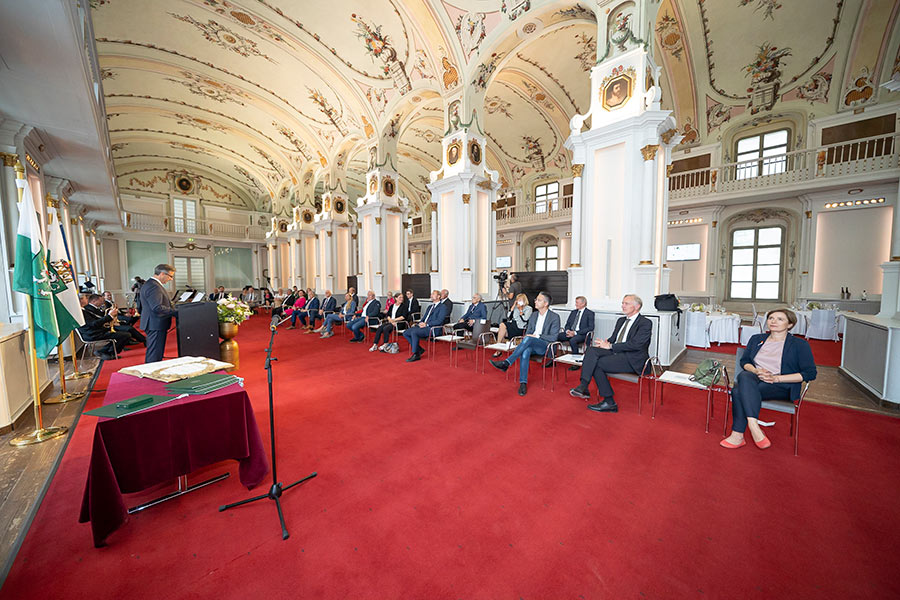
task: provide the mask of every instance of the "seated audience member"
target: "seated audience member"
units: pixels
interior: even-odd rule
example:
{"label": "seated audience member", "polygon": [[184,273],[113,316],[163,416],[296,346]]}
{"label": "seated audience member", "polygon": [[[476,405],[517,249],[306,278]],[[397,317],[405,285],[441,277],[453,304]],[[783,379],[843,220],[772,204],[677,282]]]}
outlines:
{"label": "seated audience member", "polygon": [[390,289],[387,293],[386,302],[385,301],[384,311],[382,315],[385,319],[389,313],[391,308],[395,301],[395,295]]}
{"label": "seated audience member", "polygon": [[218,286],[214,292],[209,295],[209,301],[217,301],[223,299],[227,297],[224,286]]}
{"label": "seated audience member", "polygon": [[613,333],[608,339],[594,339],[591,346],[585,353],[579,386],[569,391],[572,396],[590,400],[589,384],[592,377],[597,385],[600,400],[597,404],[587,405],[589,409],[599,412],[618,412],[618,407],[613,396],[613,391],[606,373],[631,373],[640,374],[649,355],[648,351],[652,333],[652,322],[638,312],[642,309],[642,301],[638,296],[629,294],[624,297],[621,306],[624,316],[617,320]]}
{"label": "seated audience member", "polygon": [[354,318],[354,314],[356,310],[356,305],[349,293],[345,294],[345,301],[339,313],[332,313],[325,315],[324,322],[322,326],[313,332],[321,332],[321,338],[327,338],[333,336],[332,328],[335,323],[344,322],[345,325]]}
{"label": "seated audience member", "polygon": [[[508,338],[512,338],[520,336],[524,334],[533,311],[528,301],[527,297],[524,293],[520,293],[515,298],[514,304],[506,318],[500,324],[498,330],[497,343],[503,343]],[[502,356],[502,352],[498,351],[493,354],[494,359]]]}
{"label": "seated audience member", "polygon": [[505,372],[516,360],[520,360],[519,369],[519,386],[518,393],[521,397],[527,394],[528,370],[531,354],[544,355],[549,344],[556,341],[560,330],[560,322],[559,315],[549,309],[552,300],[549,292],[541,291],[535,299],[536,309],[529,319],[523,340],[505,360],[491,360],[491,365]]}
{"label": "seated audience member", "polygon": [[366,300],[360,312],[360,316],[352,320],[347,326],[353,335],[349,342],[362,342],[364,338],[363,328],[375,323],[381,310],[381,303],[376,299],[374,291],[367,291]]}
{"label": "seated audience member", "polygon": [[[588,309],[585,296],[578,296],[575,300],[575,310],[570,312],[563,332],[559,334],[558,341],[564,342],[568,342],[570,349],[573,354],[579,354],[581,350],[581,345],[585,340],[588,334],[594,330],[594,315],[593,311]],[[568,368],[574,371],[581,367],[573,365]],[[544,366],[553,366],[551,362]]]}
{"label": "seated audience member", "polygon": [[103,294],[103,309],[108,310],[114,308],[117,312],[119,322],[124,325],[133,326],[137,319],[134,317],[126,314],[127,310],[125,309],[120,309],[114,300],[112,293],[106,290]]}
{"label": "seated audience member", "polygon": [[453,308],[453,301],[449,297],[449,291],[446,289],[441,289],[441,303],[445,305],[446,311],[445,319],[443,324],[450,324],[451,315]]}
{"label": "seated audience member", "polygon": [[[80,297],[85,324],[79,327],[80,334],[85,341],[112,340],[115,346],[116,352],[121,353],[125,348],[131,338],[130,333],[117,330],[111,332],[110,327],[113,320],[113,310],[104,311],[101,307],[103,299],[99,294],[85,294]],[[102,359],[111,360],[115,358],[113,351],[105,347],[95,351],[96,355]]]}
{"label": "seated audience member", "polygon": [[245,303],[252,309],[258,307],[260,303],[260,296],[252,286],[247,286],[241,295],[241,301]]}
{"label": "seated audience member", "polygon": [[[385,346],[389,343],[391,333],[396,329],[397,324],[408,319],[407,303],[403,301],[403,297],[402,293],[398,292],[394,296],[392,305],[380,326],[376,329],[372,348],[371,346],[370,351],[378,350],[385,351]],[[379,346],[379,340],[383,343]]]}
{"label": "seated audience member", "polygon": [[414,292],[409,288],[405,293],[405,298],[404,303],[407,308],[408,320],[412,322],[414,315],[420,315],[420,305],[418,301],[415,297]]}
{"label": "seated audience member", "polygon": [[357,294],[356,288],[350,287],[348,290],[348,292],[351,296],[357,307],[357,310],[359,310],[361,306],[359,300],[359,298]]}
{"label": "seated audience member", "polygon": [[301,290],[297,292],[296,299],[290,308],[285,310],[285,315],[291,317],[291,325],[286,328],[288,329],[292,329],[296,328],[296,324],[304,309],[308,300],[307,297],[306,291]]}
{"label": "seated audience member", "polygon": [[[337,312],[337,300],[332,295],[332,290],[326,290],[325,293],[324,298],[317,314],[311,316],[312,323],[311,324],[313,328],[315,327],[315,321],[318,319],[322,319],[326,316]],[[317,329],[321,332],[322,328],[321,327]],[[315,332],[315,329],[312,329],[311,332]]]}
{"label": "seated audience member", "polygon": [[732,450],[745,445],[745,432],[748,427],[754,442],[761,450],[770,447],[771,443],[759,426],[758,418],[762,400],[782,400],[794,402],[801,396],[802,381],[811,381],[816,378],[817,372],[810,346],[806,340],[793,336],[789,332],[797,322],[797,317],[790,309],[778,308],[768,312],[766,319],[768,332],[751,336],[740,360],[743,369],[737,374],[732,394],[732,413],[733,421],[731,434],[720,442],[721,446]]}
{"label": "seated audience member", "polygon": [[318,316],[321,302],[317,297],[313,288],[307,288],[306,292],[307,296],[307,300],[304,308],[299,310],[298,320],[300,321],[302,327],[306,329],[306,333],[311,333],[314,328],[314,323]]}
{"label": "seated audience member", "polygon": [[410,327],[403,332],[403,336],[407,339],[410,344],[411,355],[405,362],[414,362],[419,360],[424,351],[420,344],[421,338],[428,338],[432,329],[441,329],[445,321],[447,309],[445,304],[440,301],[441,293],[437,290],[433,290],[431,294],[431,304],[425,311],[420,322]]}
{"label": "seated audience member", "polygon": [[264,305],[269,307],[273,306],[274,302],[274,296],[269,288],[264,288],[262,291],[262,301]]}
{"label": "seated audience member", "polygon": [[95,318],[103,319],[107,315],[113,316],[115,322],[112,324],[117,332],[123,332],[128,334],[130,338],[128,343],[135,343],[146,344],[146,339],[143,333],[139,330],[133,327],[134,319],[130,317],[125,317],[121,315],[117,305],[113,304],[107,304],[108,301],[104,299],[105,295],[112,297],[110,292],[105,292],[104,297],[100,297],[99,301],[91,301],[91,297],[97,294],[88,295],[88,304],[83,307],[83,312],[87,311],[93,314]]}
{"label": "seated audience member", "polygon": [[482,295],[477,293],[472,296],[472,302],[464,314],[455,325],[455,328],[463,328],[469,331],[472,331],[476,321],[487,320],[487,310],[486,306],[482,301]]}

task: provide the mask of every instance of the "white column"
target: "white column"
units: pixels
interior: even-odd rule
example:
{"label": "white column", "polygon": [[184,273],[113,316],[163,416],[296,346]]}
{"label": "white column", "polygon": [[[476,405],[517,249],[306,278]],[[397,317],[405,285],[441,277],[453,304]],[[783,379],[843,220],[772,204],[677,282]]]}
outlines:
{"label": "white column", "polygon": [[463,208],[464,235],[463,271],[467,272],[471,270],[473,247],[470,238],[470,232],[473,226],[471,219],[470,203],[471,199],[471,195],[467,193],[462,194]]}
{"label": "white column", "polygon": [[645,193],[641,199],[643,203],[642,210],[642,226],[640,230],[640,265],[653,264],[652,248],[652,236],[654,232],[653,221],[653,210],[656,203],[654,182],[656,174],[656,163],[657,145],[646,145],[641,151],[644,159],[643,174],[643,182]]}
{"label": "white column", "polygon": [[573,200],[571,230],[571,259],[570,267],[581,267],[581,230],[582,182],[583,164],[575,164],[572,166],[573,180]]}
{"label": "white column", "polygon": [[437,273],[439,268],[438,259],[438,242],[437,219],[437,203],[433,201],[431,203],[431,238],[432,242],[431,251],[431,273]]}
{"label": "white column", "polygon": [[[275,259],[276,261],[275,253],[277,248],[276,244],[270,243],[266,243],[267,255],[267,268],[268,276],[269,280],[275,280]],[[269,283],[263,280],[262,285],[266,285]]]}
{"label": "white column", "polygon": [[291,287],[297,285],[298,271],[298,254],[297,256],[298,248],[297,240],[294,236],[289,239],[289,247],[290,269],[289,278],[287,283],[287,287]]}
{"label": "white column", "polygon": [[[898,196],[893,209],[892,229],[891,252],[891,261],[900,261],[900,190],[898,190]],[[898,188],[900,188],[900,182],[898,182]]]}

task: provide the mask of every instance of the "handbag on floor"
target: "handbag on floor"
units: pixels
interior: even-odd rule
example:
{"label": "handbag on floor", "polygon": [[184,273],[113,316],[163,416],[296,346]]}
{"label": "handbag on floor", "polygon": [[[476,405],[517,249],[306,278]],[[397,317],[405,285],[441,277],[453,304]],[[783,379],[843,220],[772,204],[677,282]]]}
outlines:
{"label": "handbag on floor", "polygon": [[690,380],[698,383],[706,387],[716,385],[721,379],[724,369],[724,364],[720,361],[712,359],[704,359],[697,367],[692,375],[690,376]]}

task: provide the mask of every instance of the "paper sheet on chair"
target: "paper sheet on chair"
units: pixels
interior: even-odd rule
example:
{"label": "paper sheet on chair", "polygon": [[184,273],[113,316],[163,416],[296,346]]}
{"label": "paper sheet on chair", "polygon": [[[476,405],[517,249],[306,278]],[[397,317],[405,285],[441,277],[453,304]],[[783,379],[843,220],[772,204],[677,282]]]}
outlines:
{"label": "paper sheet on chair", "polygon": [[123,368],[118,371],[124,374],[166,382],[173,382],[183,379],[234,367],[231,363],[216,360],[205,357],[196,357],[186,356],[173,359],[138,365]]}

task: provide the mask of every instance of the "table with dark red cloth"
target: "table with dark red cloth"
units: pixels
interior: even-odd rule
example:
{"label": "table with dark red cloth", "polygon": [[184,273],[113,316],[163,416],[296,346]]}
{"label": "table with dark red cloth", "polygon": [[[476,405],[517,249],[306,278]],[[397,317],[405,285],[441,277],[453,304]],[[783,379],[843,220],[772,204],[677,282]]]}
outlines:
{"label": "table with dark red cloth", "polygon": [[[134,493],[177,478],[214,463],[229,459],[238,460],[240,482],[250,489],[260,483],[269,471],[269,464],[247,392],[239,385],[234,384],[210,394],[190,396],[116,419],[100,417],[95,428],[91,457],[79,522],[90,522],[95,546],[102,546],[107,536],[123,524],[127,516],[127,508],[123,494]],[[110,378],[103,405],[120,402],[141,394],[168,395],[162,382],[114,372]]]}

